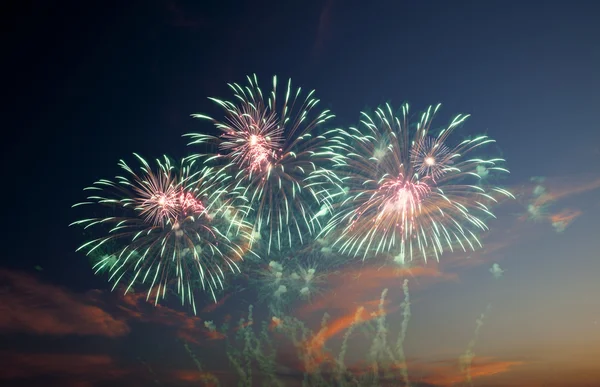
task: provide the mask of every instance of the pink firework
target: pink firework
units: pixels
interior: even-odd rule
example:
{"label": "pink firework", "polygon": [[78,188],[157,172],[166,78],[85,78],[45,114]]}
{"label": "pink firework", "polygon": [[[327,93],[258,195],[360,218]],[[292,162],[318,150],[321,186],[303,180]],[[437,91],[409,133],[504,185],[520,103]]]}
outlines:
{"label": "pink firework", "polygon": [[161,173],[158,176],[150,172],[145,180],[140,180],[141,184],[136,185],[134,189],[137,194],[135,198],[137,208],[141,210],[140,215],[148,222],[156,226],[163,225],[166,220],[176,217],[177,211],[176,188],[173,184],[172,176]]}
{"label": "pink firework", "polygon": [[396,177],[385,177],[368,198],[356,210],[351,229],[358,229],[367,227],[379,231],[384,238],[391,234],[396,234],[405,237],[417,228],[416,221],[422,211],[422,204],[431,192],[431,188],[427,183],[427,178],[420,181],[413,179],[407,178],[401,173]]}
{"label": "pink firework", "polygon": [[383,218],[388,214],[395,214],[395,224],[400,227],[404,227],[406,223],[411,222],[420,210],[420,206],[423,200],[432,191],[426,182],[420,181],[414,182],[406,179],[401,174],[398,178],[389,180],[382,183],[378,190],[378,194],[372,200],[381,201],[379,214],[381,215],[377,218]]}
{"label": "pink firework", "polygon": [[148,169],[146,175],[142,177],[136,175],[137,180],[134,189],[137,195],[134,199],[137,209],[140,210],[140,215],[149,223],[155,226],[163,226],[168,223],[176,223],[178,218],[182,218],[193,215],[200,215],[205,211],[205,207],[200,200],[195,198],[193,194],[179,184],[176,177],[172,175],[172,170],[166,168],[160,170],[157,174]]}
{"label": "pink firework", "polygon": [[190,302],[195,309],[194,293],[199,288],[210,292],[216,301],[216,291],[223,288],[226,272],[240,272],[239,264],[248,250],[251,226],[238,219],[237,210],[230,204],[231,200],[222,186],[220,178],[211,168],[201,167],[197,170],[195,161],[183,160],[179,166],[173,165],[169,159],[157,160],[157,168],[152,168],[143,158],[135,154],[141,165],[139,174],[121,159],[119,166],[128,173],[117,176],[116,181],[102,179],[85,189],[93,193],[86,201],[75,205],[100,205],[112,207],[109,212],[100,217],[82,219],[73,223],[88,228],[108,227],[101,236],[85,243],[79,249],[94,257],[97,261],[94,266],[96,272],[106,271],[110,273],[109,280],[114,282],[113,290],[119,283],[128,282],[126,291],[138,286],[148,287],[148,298],[152,292],[157,302],[167,294],[167,289],[176,292],[182,303]]}
{"label": "pink firework", "polygon": [[312,90],[303,96],[301,88],[294,90],[289,79],[284,94],[277,87],[277,77],[273,77],[273,89],[265,94],[259,87],[257,77],[248,77],[248,85],[233,84],[229,85],[236,95],[233,101],[210,98],[226,111],[223,119],[216,119],[200,114],[193,114],[194,117],[211,121],[221,133],[217,136],[200,133],[187,134],[194,140],[189,144],[209,144],[218,148],[218,153],[196,154],[191,158],[202,158],[206,165],[213,165],[219,173],[227,176],[227,190],[233,194],[244,211],[244,219],[251,219],[254,226],[253,235],[256,240],[263,239],[269,252],[272,246],[281,249],[284,244],[291,247],[293,238],[302,242],[308,235],[315,235],[325,224],[324,216],[331,210],[331,190],[338,189],[336,176],[330,170],[336,155],[329,138],[335,130],[320,130],[320,126],[334,116],[327,110],[316,112],[319,101]]}
{"label": "pink firework", "polygon": [[490,172],[509,173],[503,166],[505,160],[498,158],[484,158],[473,153],[482,151],[484,146],[495,141],[484,135],[453,142],[449,135],[467,119],[468,115],[458,115],[446,126],[433,135],[431,128],[432,121],[440,105],[429,107],[415,124],[410,123],[409,106],[404,104],[399,115],[394,114],[389,104],[376,109],[373,115],[362,114],[360,126],[340,129],[336,147],[341,154],[339,163],[347,197],[337,205],[338,211],[323,230],[321,236],[333,236],[332,245],[342,252],[365,258],[382,253],[391,255],[397,263],[419,256],[426,261],[429,255],[438,259],[444,251],[452,251],[457,247],[465,251],[482,247],[478,235],[488,229],[485,220],[493,217],[490,206],[497,202],[496,196],[514,197],[508,191],[490,184],[487,177]]}
{"label": "pink firework", "polygon": [[242,168],[246,168],[251,172],[260,172],[269,168],[278,158],[278,153],[283,145],[283,128],[278,122],[276,114],[267,112],[264,106],[253,108],[242,104],[234,114],[230,114],[227,118],[229,125],[221,124],[221,128],[225,132],[221,135],[222,141],[219,145],[220,150],[229,155],[234,163]]}

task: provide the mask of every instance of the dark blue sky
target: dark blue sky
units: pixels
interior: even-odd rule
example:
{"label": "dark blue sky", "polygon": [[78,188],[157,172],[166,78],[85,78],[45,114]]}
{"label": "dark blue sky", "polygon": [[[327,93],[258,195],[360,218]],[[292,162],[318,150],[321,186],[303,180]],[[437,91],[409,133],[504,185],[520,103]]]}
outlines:
{"label": "dark blue sky", "polygon": [[[446,267],[459,281],[423,287],[423,303],[419,332],[414,334],[413,352],[424,357],[431,347],[415,343],[433,341],[423,327],[440,332],[441,341],[466,324],[461,343],[467,343],[478,315],[493,298],[501,309],[489,334],[489,358],[501,356],[517,358],[523,353],[558,352],[559,347],[589,361],[600,361],[600,325],[587,326],[600,318],[600,305],[593,297],[600,289],[593,274],[600,270],[598,253],[600,137],[597,114],[600,103],[600,7],[592,1],[452,1],[362,1],[171,1],[91,2],[22,2],[4,16],[9,29],[3,43],[5,107],[3,130],[3,154],[5,173],[4,267],[32,273],[35,265],[43,266],[41,281],[79,292],[106,287],[104,278],[93,277],[87,261],[73,251],[81,241],[81,233],[66,226],[78,216],[69,206],[83,198],[81,189],[99,178],[115,176],[118,160],[136,152],[153,159],[164,153],[177,157],[188,155],[184,133],[212,129],[190,117],[191,112],[217,113],[207,96],[230,97],[226,82],[243,82],[246,75],[256,73],[265,84],[273,74],[292,79],[297,86],[316,90],[323,106],[333,109],[339,127],[357,123],[360,111],[390,100],[395,107],[408,100],[416,111],[441,101],[444,106],[437,120],[444,122],[457,112],[473,114],[463,129],[468,133],[486,132],[496,139],[512,173],[505,185],[520,195],[519,203],[499,210],[499,220],[491,225],[490,244],[499,247],[476,268]],[[544,184],[554,197],[547,222],[529,224],[519,219],[525,213],[534,176],[547,176]],[[507,269],[502,290],[490,290],[487,270],[494,260]],[[548,339],[574,329],[581,332],[567,340],[573,348],[558,340],[550,349],[542,350]],[[552,306],[560,301],[573,318],[561,318]],[[523,333],[532,325],[548,328],[540,335]],[[437,326],[441,314],[454,322],[449,327]],[[569,227],[557,233],[557,218]],[[515,317],[510,329],[505,327],[511,310]],[[482,301],[473,294],[490,295]]]}

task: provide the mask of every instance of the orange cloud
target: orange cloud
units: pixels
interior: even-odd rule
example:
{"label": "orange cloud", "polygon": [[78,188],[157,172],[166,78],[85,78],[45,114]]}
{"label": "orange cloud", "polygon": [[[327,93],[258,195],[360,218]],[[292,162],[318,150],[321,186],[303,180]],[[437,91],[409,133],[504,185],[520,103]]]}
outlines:
{"label": "orange cloud", "polygon": [[[498,257],[505,248],[516,245],[523,239],[523,235],[528,231],[525,224],[521,222],[516,222],[498,227],[507,229],[500,237],[497,233],[493,233],[489,236],[483,239],[483,248],[475,251],[450,253],[442,257],[440,265],[445,271],[453,270],[465,267],[472,267],[484,264],[489,264]],[[493,238],[493,240],[487,240]]]}
{"label": "orange cloud", "polygon": [[[436,263],[431,262],[426,265],[407,268],[385,266],[383,267],[371,264],[358,267],[354,266],[330,275],[327,280],[329,288],[327,293],[320,296],[311,303],[305,304],[297,311],[304,319],[315,313],[338,311],[345,313],[353,313],[358,305],[364,305],[377,298],[377,304],[383,288],[400,288],[404,278],[426,279],[430,281],[457,281],[457,275],[442,273]],[[419,285],[424,286],[423,282],[419,281]]]}
{"label": "orange cloud", "polygon": [[204,322],[200,317],[190,315],[186,312],[173,309],[161,304],[156,305],[153,299],[147,299],[146,294],[140,293],[129,293],[120,297],[118,308],[130,318],[140,322],[153,323],[175,328],[177,337],[189,342],[200,344],[204,336],[210,335],[210,331],[204,326]]}
{"label": "orange cloud", "polygon": [[[454,361],[444,361],[446,362],[426,363],[421,363],[410,366],[408,370],[413,369],[413,374],[421,375],[419,380],[438,386],[449,386],[462,385],[465,381],[465,374],[460,371],[458,364]],[[525,362],[517,361],[497,361],[490,358],[478,358],[474,358],[470,368],[470,372],[472,380],[509,372],[515,367],[523,365]]]}
{"label": "orange cloud", "polygon": [[562,231],[579,216],[583,213],[578,210],[565,209],[557,213],[550,216],[550,220],[557,231]]}
{"label": "orange cloud", "polygon": [[[466,375],[461,371],[457,360],[430,362],[408,360],[404,362],[399,362],[395,364],[388,364],[378,363],[378,368],[385,371],[380,375],[380,386],[399,386],[398,381],[401,376],[400,371],[408,369],[409,380],[415,385],[442,387],[462,386],[466,385]],[[484,383],[482,379],[503,374],[509,377],[517,368],[527,363],[520,361],[497,360],[490,358],[475,358],[470,370],[472,380],[479,384]],[[323,356],[311,358],[314,362],[305,362],[304,368],[300,367],[299,371],[311,373],[318,370],[325,377],[327,373],[323,366],[329,364],[334,365],[334,360],[330,354],[325,355],[319,352]],[[373,371],[372,364],[364,360],[360,360],[348,366],[345,369],[355,376],[369,374]],[[307,368],[307,365],[312,365],[312,368]]]}
{"label": "orange cloud", "polygon": [[365,303],[368,307],[362,306],[358,307],[354,312],[346,314],[331,321],[310,337],[300,348],[303,354],[304,364],[301,370],[311,373],[325,364],[333,364],[333,358],[331,354],[325,351],[325,344],[332,338],[345,332],[353,325],[358,325],[394,312],[400,308],[398,306],[385,309],[387,303],[387,299],[383,302],[384,310],[379,309],[382,300],[378,299]]}
{"label": "orange cloud", "polygon": [[[156,324],[171,327],[176,331],[177,337],[189,342],[199,344],[207,338],[217,338],[205,326],[202,318],[190,315],[187,311],[179,311],[160,304],[155,306],[152,299],[146,301],[146,294],[138,293],[123,294],[121,289],[113,294],[98,290],[92,290],[84,294],[77,294],[60,287],[42,282],[34,275],[0,269],[0,283],[5,284],[0,290],[0,333],[20,333],[63,336],[68,335],[80,335],[118,337],[128,334],[130,330],[128,322],[138,322]],[[115,309],[112,314],[106,310]]]}
{"label": "orange cloud", "polygon": [[195,385],[199,385],[198,383],[202,383],[200,385],[206,387],[217,387],[221,385],[222,377],[217,376],[219,375],[222,376],[222,372],[191,370],[176,370],[172,375],[175,380],[182,381],[192,383]]}
{"label": "orange cloud", "polygon": [[23,273],[0,270],[0,282],[4,285],[0,292],[0,331],[47,335],[94,335],[112,337],[123,336],[129,332],[129,327],[125,322],[117,319],[88,300],[85,295],[74,294],[62,288],[53,285],[41,283],[38,279],[33,276]]}
{"label": "orange cloud", "polygon": [[554,187],[547,193],[539,197],[535,202],[541,205],[552,201],[556,201],[572,196],[580,194],[586,192],[595,190],[600,188],[600,178],[594,178],[596,179],[589,180],[582,183],[566,182],[561,182],[560,186]]}
{"label": "orange cloud", "polygon": [[527,187],[524,191],[524,197],[527,198],[527,203],[521,203],[527,207],[527,213],[521,218],[524,220],[530,218],[536,220],[540,220],[544,219],[551,222],[556,231],[561,232],[582,212],[577,210],[562,210],[556,213],[554,211],[550,212],[550,206],[556,202],[569,197],[578,195],[586,192],[593,191],[600,188],[600,178],[595,177],[591,179],[586,179],[579,177],[577,181],[571,178],[567,179],[554,179],[547,182],[539,182],[533,187]]}
{"label": "orange cloud", "polygon": [[202,314],[211,313],[215,311],[216,309],[220,307],[230,298],[233,293],[229,293],[222,297],[217,303],[213,303],[209,304],[202,309],[200,313]]}
{"label": "orange cloud", "polygon": [[[129,372],[118,367],[110,356],[104,355],[72,354],[48,353],[16,353],[13,351],[4,351],[0,353],[0,361],[2,365],[0,369],[0,380],[34,379],[44,377],[77,379],[76,382],[99,380],[111,380],[124,377]],[[81,378],[84,380],[77,380]]]}

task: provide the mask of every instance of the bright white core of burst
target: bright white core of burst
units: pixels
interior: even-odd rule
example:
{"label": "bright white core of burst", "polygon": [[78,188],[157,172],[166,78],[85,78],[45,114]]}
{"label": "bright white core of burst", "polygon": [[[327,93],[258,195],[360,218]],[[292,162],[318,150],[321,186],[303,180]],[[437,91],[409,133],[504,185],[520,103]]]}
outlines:
{"label": "bright white core of burst", "polygon": [[251,146],[255,146],[257,144],[258,140],[257,136],[255,135],[251,135],[250,138],[250,144]]}
{"label": "bright white core of burst", "polygon": [[435,158],[430,156],[427,156],[424,161],[427,166],[434,166],[435,164]]}

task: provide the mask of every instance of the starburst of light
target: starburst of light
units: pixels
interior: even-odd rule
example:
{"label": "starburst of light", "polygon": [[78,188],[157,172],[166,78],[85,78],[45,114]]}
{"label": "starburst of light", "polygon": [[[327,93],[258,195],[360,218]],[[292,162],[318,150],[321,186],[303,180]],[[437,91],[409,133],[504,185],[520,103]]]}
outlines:
{"label": "starburst of light", "polygon": [[467,119],[468,115],[459,115],[435,135],[430,125],[440,105],[427,109],[414,126],[409,123],[409,107],[405,103],[399,116],[394,115],[389,104],[377,109],[373,115],[363,114],[359,128],[339,129],[335,138],[339,147],[345,149],[339,173],[346,189],[346,197],[337,206],[337,212],[320,234],[324,237],[333,237],[332,244],[342,252],[363,258],[380,253],[392,253],[400,263],[417,256],[426,260],[432,254],[437,260],[445,250],[453,250],[458,246],[464,250],[474,250],[481,245],[477,234],[487,229],[485,219],[494,216],[490,208],[498,195],[512,197],[508,191],[487,183],[490,172],[509,173],[502,165],[505,160],[498,158],[486,159],[470,155],[495,141],[484,135],[461,141],[452,146],[450,134]]}
{"label": "starburst of light", "polygon": [[235,98],[233,102],[212,98],[225,112],[225,119],[219,120],[200,114],[193,117],[209,120],[221,131],[221,135],[214,136],[198,133],[188,135],[194,145],[215,144],[218,152],[197,153],[193,158],[202,158],[207,163],[215,163],[216,167],[231,177],[227,189],[237,195],[239,203],[243,203],[246,209],[246,219],[254,224],[253,236],[256,240],[265,235],[267,252],[274,246],[280,250],[285,243],[291,247],[294,238],[302,244],[306,235],[315,235],[323,226],[321,218],[329,213],[331,204],[331,190],[337,180],[329,168],[336,156],[336,151],[327,136],[334,131],[319,132],[321,126],[334,116],[327,110],[315,113],[319,101],[314,96],[314,90],[302,97],[302,89],[293,90],[290,79],[282,96],[277,87],[277,77],[273,78],[273,90],[265,96],[260,88],[256,76],[248,78],[248,86],[230,84]]}
{"label": "starburst of light", "polygon": [[157,160],[157,169],[153,170],[143,158],[135,154],[141,165],[139,174],[121,159],[119,166],[128,173],[124,176],[117,176],[115,181],[103,179],[84,190],[92,192],[85,202],[74,205],[103,205],[113,209],[104,216],[79,220],[71,224],[82,226],[86,229],[106,227],[104,236],[89,241],[78,248],[89,255],[102,250],[103,254],[93,267],[98,272],[108,272],[110,281],[114,282],[113,289],[123,281],[127,281],[126,293],[135,286],[144,285],[149,287],[148,300],[153,293],[156,303],[166,295],[168,289],[176,291],[183,303],[190,302],[196,312],[194,293],[197,287],[209,291],[216,301],[215,291],[223,287],[226,271],[240,272],[239,263],[248,249],[250,226],[239,219],[236,211],[222,186],[223,177],[207,166],[195,171],[195,161],[184,161],[178,169],[168,158]]}

